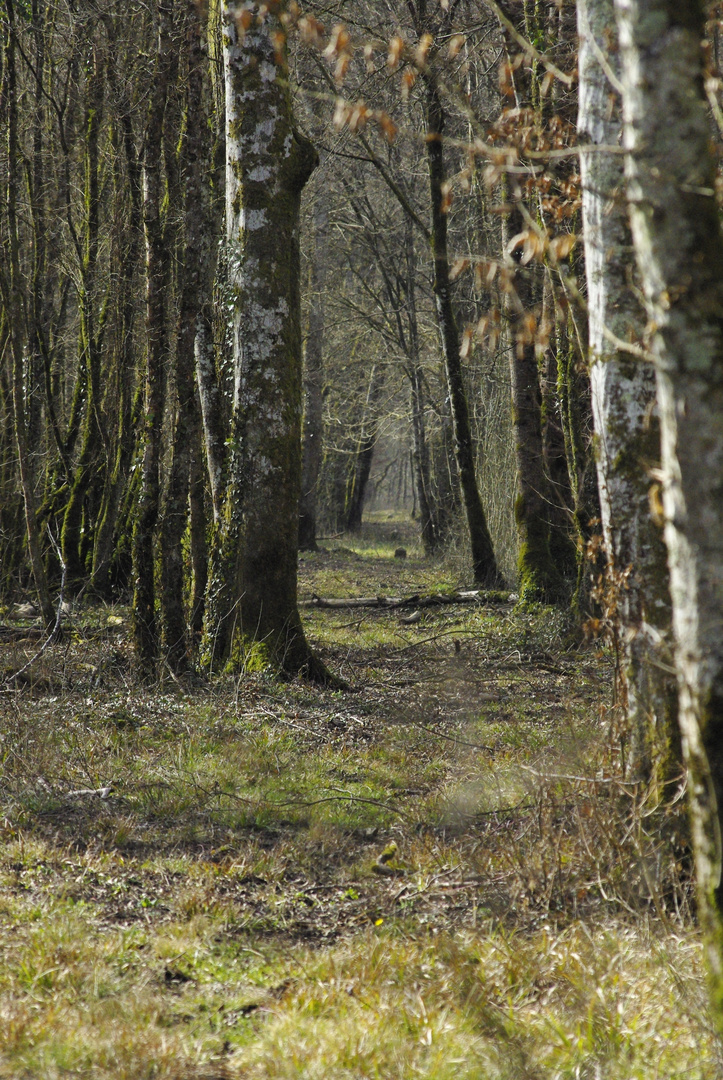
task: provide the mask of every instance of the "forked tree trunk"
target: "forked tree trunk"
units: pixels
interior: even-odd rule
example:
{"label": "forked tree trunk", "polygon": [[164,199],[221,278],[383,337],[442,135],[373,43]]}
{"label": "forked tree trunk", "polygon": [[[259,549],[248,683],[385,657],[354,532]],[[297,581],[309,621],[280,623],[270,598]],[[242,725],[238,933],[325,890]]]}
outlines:
{"label": "forked tree trunk", "polygon": [[276,18],[254,1],[240,5],[223,3],[223,27],[226,86],[227,217],[230,281],[234,295],[234,400],[228,484],[212,552],[204,634],[206,662],[215,669],[228,657],[235,631],[244,646],[257,642],[276,666],[325,682],[331,678],[306,643],[297,605],[297,554],[300,483],[301,363],[299,223],[300,195],[318,160],[313,146],[294,126],[286,62],[281,54],[281,28]]}
{"label": "forked tree trunk", "polygon": [[666,552],[661,529],[651,517],[649,504],[650,470],[660,464],[660,431],[655,409],[655,373],[653,365],[624,351],[605,335],[609,331],[621,342],[639,341],[643,336],[645,316],[629,282],[631,240],[624,197],[624,166],[619,154],[599,152],[601,146],[617,147],[623,120],[611,104],[613,89],[598,57],[606,55],[610,66],[619,69],[615,52],[606,48],[616,32],[613,0],[578,0],[580,95],[578,126],[581,143],[592,148],[581,156],[591,379],[599,492],[605,543],[620,629],[622,699],[627,712],[629,736],[626,770],[630,776],[649,778],[679,772],[679,738],[677,722],[677,689],[671,666],[671,607]]}
{"label": "forked tree trunk", "polygon": [[721,882],[723,811],[723,483],[723,240],[715,194],[716,170],[710,147],[710,131],[703,85],[702,43],[705,13],[701,0],[676,5],[667,0],[615,0],[621,48],[627,184],[633,235],[652,333],[662,440],[663,505],[670,574],[679,692],[679,715],[689,776],[688,786],[700,905],[716,1020],[723,1031],[723,890]]}

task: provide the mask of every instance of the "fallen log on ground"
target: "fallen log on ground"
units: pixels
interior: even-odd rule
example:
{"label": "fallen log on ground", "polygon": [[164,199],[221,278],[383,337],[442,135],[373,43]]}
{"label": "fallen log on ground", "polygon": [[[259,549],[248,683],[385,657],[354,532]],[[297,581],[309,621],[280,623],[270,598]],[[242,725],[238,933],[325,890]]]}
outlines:
{"label": "fallen log on ground", "polygon": [[502,604],[512,602],[516,599],[515,594],[481,590],[461,590],[451,593],[440,593],[424,596],[417,594],[406,597],[389,597],[381,595],[374,597],[324,598],[314,594],[311,599],[300,601],[300,607],[305,608],[343,609],[372,608],[391,610],[411,607],[418,608],[463,604]]}

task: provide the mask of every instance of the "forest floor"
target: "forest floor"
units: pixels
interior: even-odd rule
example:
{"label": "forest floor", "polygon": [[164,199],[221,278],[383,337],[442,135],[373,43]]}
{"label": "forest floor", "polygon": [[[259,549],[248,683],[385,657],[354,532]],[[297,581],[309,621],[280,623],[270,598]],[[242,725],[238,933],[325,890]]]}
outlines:
{"label": "forest floor", "polygon": [[[304,1080],[501,1080],[711,1078],[723,1074],[723,1054],[707,1018],[699,939],[693,923],[681,806],[653,807],[649,794],[620,780],[621,748],[612,692],[612,658],[597,646],[568,647],[563,617],[552,609],[521,610],[497,593],[479,603],[425,608],[413,624],[406,609],[302,609],[309,637],[328,665],[352,684],[351,692],[330,691],[248,670],[213,681],[165,678],[150,690],[133,681],[126,609],[82,606],[69,617],[62,640],[8,681],[36,652],[38,642],[18,637],[1,643],[0,752],[0,1077],[189,1080],[276,1078]],[[402,596],[470,585],[420,556],[411,524],[378,515],[369,532],[300,559],[300,597]],[[3,613],[5,629],[24,625],[17,611]],[[393,558],[399,544],[407,544],[408,558]]]}

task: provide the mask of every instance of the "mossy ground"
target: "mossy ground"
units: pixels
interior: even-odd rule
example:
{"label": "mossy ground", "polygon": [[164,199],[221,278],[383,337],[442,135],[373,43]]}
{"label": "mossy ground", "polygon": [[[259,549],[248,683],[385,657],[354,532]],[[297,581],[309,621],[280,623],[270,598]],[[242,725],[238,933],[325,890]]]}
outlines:
{"label": "mossy ground", "polygon": [[[418,624],[402,624],[400,611],[303,609],[308,635],[327,664],[354,685],[350,694],[277,681],[261,671],[206,682],[166,678],[150,691],[133,681],[125,611],[97,608],[75,612],[63,639],[2,693],[0,828],[0,1078],[299,1078],[491,1079],[719,1077],[723,1059],[707,1018],[699,939],[691,917],[682,820],[676,808],[650,816],[644,794],[620,782],[610,660],[596,651],[564,651],[565,627],[552,608],[517,610],[497,596],[480,606],[425,609]],[[301,559],[300,596],[400,595],[460,586],[452,571],[425,561],[407,525],[378,516],[370,533],[326,545],[329,551]],[[3,671],[15,671],[37,646],[20,640],[3,644]],[[381,870],[376,857],[394,839],[398,855]]]}

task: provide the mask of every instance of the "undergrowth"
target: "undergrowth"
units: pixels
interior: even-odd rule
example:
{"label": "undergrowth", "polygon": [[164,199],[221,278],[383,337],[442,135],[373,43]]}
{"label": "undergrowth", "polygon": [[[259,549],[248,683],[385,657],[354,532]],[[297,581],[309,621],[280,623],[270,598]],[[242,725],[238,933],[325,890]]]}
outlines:
{"label": "undergrowth", "polygon": [[[0,732],[0,1078],[228,1078],[504,1080],[711,1078],[721,1075],[721,1051],[708,1021],[679,790],[660,798],[622,779],[610,661],[603,651],[565,649],[565,620],[545,608],[521,610],[497,595],[476,605],[428,607],[411,626],[393,609],[303,610],[308,634],[327,664],[354,684],[350,694],[276,682],[262,672],[215,680],[165,678],[150,690],[134,682],[124,610],[89,607],[72,613],[62,640],[33,663],[21,683],[5,681]],[[371,537],[349,538],[301,561],[301,597],[428,593],[466,584],[425,561],[409,542],[406,559],[393,559],[401,538],[377,530]],[[22,637],[2,644],[5,676],[21,667],[38,646]]]}

